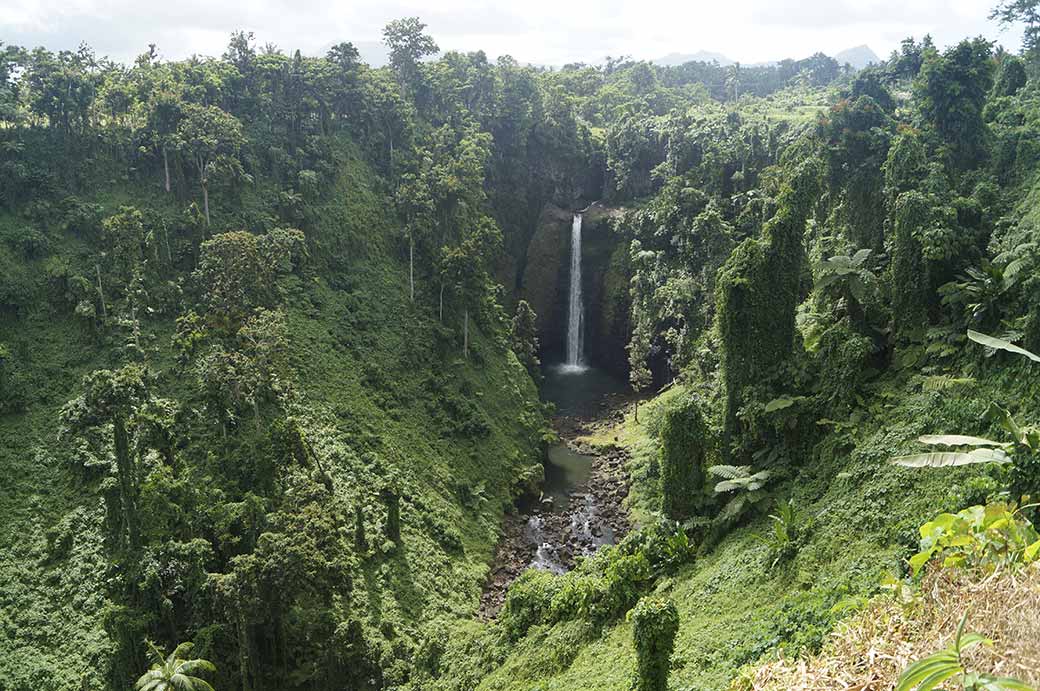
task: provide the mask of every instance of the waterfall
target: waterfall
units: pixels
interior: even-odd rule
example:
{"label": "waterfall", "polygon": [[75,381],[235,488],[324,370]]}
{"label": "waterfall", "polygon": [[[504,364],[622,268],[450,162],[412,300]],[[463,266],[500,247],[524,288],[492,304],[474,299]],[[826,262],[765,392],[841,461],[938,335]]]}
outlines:
{"label": "waterfall", "polygon": [[584,317],[584,309],[582,295],[582,275],[581,271],[582,247],[582,213],[576,213],[573,217],[571,239],[570,283],[569,290],[567,342],[567,349],[565,366],[568,370],[579,371],[584,369],[583,337]]}

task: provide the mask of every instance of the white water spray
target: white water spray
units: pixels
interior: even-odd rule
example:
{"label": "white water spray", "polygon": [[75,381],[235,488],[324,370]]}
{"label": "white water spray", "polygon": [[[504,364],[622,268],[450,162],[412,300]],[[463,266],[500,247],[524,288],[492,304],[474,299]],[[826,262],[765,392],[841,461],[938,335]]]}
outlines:
{"label": "white water spray", "polygon": [[570,278],[568,312],[567,351],[565,369],[572,371],[581,371],[585,369],[583,347],[584,311],[582,292],[582,213],[575,213],[572,221]]}

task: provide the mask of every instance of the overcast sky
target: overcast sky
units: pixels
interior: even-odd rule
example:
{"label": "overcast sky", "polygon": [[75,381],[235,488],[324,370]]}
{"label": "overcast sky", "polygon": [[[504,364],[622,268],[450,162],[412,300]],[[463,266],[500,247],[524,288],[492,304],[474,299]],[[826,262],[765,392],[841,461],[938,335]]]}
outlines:
{"label": "overcast sky", "polygon": [[305,54],[321,54],[332,42],[353,41],[370,61],[380,53],[381,28],[387,21],[404,16],[420,16],[442,49],[485,50],[491,58],[508,53],[522,62],[555,65],[576,61],[597,62],[607,55],[652,59],[671,53],[717,52],[744,63],[804,57],[818,50],[831,54],[864,43],[884,58],[905,36],[931,33],[940,46],[980,33],[1017,51],[1021,32],[1002,32],[986,18],[995,0],[649,0],[359,0],[6,0],[0,0],[0,42],[65,50],[86,41],[100,54],[128,62],[154,42],[165,58],[222,54],[231,30],[253,30],[260,45],[271,42],[288,51],[298,48]]}

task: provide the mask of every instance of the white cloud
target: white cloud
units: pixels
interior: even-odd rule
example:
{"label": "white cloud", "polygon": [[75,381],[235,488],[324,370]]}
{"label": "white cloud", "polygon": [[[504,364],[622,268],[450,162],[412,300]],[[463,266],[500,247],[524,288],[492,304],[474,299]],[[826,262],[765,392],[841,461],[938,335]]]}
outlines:
{"label": "white cloud", "polygon": [[1002,34],[987,17],[993,0],[732,0],[724,3],[695,0],[575,0],[567,3],[556,0],[437,0],[350,0],[341,3],[313,0],[171,0],[158,2],[126,0],[0,0],[0,41],[56,49],[74,48],[83,40],[101,53],[126,62],[155,42],[164,56],[178,59],[193,54],[220,55],[232,30],[253,30],[260,44],[269,43],[315,55],[334,42],[348,40],[364,46],[366,55],[377,51],[383,25],[394,18],[417,15],[429,24],[429,29],[443,49],[484,50],[492,57],[508,53],[522,61],[556,65],[574,61],[595,62],[610,54],[650,59],[674,52],[716,51],[746,63],[791,57],[800,58],[818,50],[830,53],[865,43],[884,56],[906,36],[931,33],[941,46],[979,33],[1017,49],[1021,32]]}

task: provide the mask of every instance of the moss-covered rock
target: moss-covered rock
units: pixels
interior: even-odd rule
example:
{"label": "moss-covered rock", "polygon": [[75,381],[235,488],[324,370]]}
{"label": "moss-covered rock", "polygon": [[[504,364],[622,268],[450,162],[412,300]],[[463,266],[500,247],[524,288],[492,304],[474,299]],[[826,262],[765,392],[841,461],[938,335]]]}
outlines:
{"label": "moss-covered rock", "polygon": [[527,248],[523,271],[519,283],[518,297],[527,301],[538,316],[538,337],[541,345],[543,361],[549,362],[560,359],[559,354],[564,351],[567,317],[567,288],[569,277],[569,260],[571,212],[554,206],[547,206],[541,213],[535,231]]}

